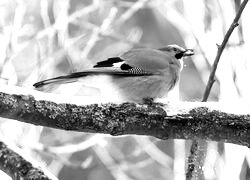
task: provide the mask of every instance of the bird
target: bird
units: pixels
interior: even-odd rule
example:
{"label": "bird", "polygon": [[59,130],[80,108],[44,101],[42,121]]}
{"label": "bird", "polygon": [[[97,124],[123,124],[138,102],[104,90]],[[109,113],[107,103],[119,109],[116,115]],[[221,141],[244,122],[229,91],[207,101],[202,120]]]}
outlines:
{"label": "bird", "polygon": [[167,96],[168,92],[174,88],[179,79],[182,68],[182,59],[188,56],[194,55],[194,51],[191,49],[186,49],[175,44],[173,45],[168,45],[164,47],[156,49],[150,48],[138,48],[132,49],[116,57],[111,57],[98,62],[91,68],[66,75],[44,80],[33,84],[36,89],[51,84],[62,84],[76,81],[90,76],[101,75],[99,76],[105,75],[111,77],[112,84],[116,87],[124,101],[140,103],[149,99],[153,100]]}

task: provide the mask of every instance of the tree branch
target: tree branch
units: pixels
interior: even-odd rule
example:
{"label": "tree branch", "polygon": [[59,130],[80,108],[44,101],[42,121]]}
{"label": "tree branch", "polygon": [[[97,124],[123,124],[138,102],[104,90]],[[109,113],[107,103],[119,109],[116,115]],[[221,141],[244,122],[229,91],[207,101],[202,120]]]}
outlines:
{"label": "tree branch", "polygon": [[223,40],[221,45],[218,45],[218,48],[216,57],[213,64],[211,73],[210,74],[209,78],[204,94],[202,101],[204,102],[207,101],[209,95],[213,84],[215,80],[214,79],[215,74],[220,58],[227,43],[234,29],[239,25],[238,22],[245,7],[248,1],[249,0],[244,0],[241,5],[238,12],[235,17]]}
{"label": "tree branch", "polygon": [[46,180],[57,179],[54,177],[48,177],[41,169],[34,167],[32,163],[26,160],[21,156],[9,148],[4,142],[0,141],[0,169],[10,176],[13,179],[18,179],[21,177],[22,179],[29,180]]}
{"label": "tree branch", "polygon": [[213,106],[209,107],[204,103],[199,104],[195,103],[180,103],[176,107],[168,105],[158,104],[154,103],[150,105],[146,105],[130,103],[116,104],[109,103],[105,104],[95,104],[80,106],[64,103],[58,104],[48,101],[38,101],[32,96],[0,93],[0,117],[12,119],[32,124],[67,130],[97,133],[104,133],[114,135],[121,135],[132,134],[153,136],[162,139],[188,139],[192,140],[197,139],[209,140],[233,143],[250,147],[250,114],[246,115],[229,114],[218,110]]}

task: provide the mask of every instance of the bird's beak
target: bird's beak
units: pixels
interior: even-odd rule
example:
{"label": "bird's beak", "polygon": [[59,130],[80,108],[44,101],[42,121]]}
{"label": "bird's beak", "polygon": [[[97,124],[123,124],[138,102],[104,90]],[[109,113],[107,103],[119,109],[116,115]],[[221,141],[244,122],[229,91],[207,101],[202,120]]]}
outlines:
{"label": "bird's beak", "polygon": [[187,56],[191,56],[194,55],[194,50],[190,49],[185,49],[185,51],[183,53],[183,57]]}

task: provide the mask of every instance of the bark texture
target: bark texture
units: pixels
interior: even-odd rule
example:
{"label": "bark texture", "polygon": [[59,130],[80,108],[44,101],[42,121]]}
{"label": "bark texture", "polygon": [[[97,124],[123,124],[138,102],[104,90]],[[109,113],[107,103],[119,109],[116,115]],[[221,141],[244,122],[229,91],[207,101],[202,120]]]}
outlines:
{"label": "bark texture", "polygon": [[250,147],[250,115],[241,115],[225,113],[218,110],[206,107],[206,103],[202,103],[202,106],[190,108],[174,108],[169,105],[165,105],[157,103],[147,104],[136,104],[132,103],[114,104],[110,103],[104,104],[95,104],[80,106],[65,103],[59,104],[48,101],[37,101],[33,96],[21,95],[12,95],[4,93],[0,93],[0,117],[17,120],[22,122],[66,130],[97,133],[105,133],[113,135],[124,135],[128,134],[147,135],[153,136],[162,139],[187,139],[191,140],[198,139],[208,140],[233,143]]}
{"label": "bark texture", "polygon": [[53,180],[46,175],[45,175],[43,171],[33,166],[30,162],[26,160],[21,156],[12,150],[8,148],[8,147],[4,142],[0,141],[0,169],[10,176],[13,179],[17,179],[34,180]]}

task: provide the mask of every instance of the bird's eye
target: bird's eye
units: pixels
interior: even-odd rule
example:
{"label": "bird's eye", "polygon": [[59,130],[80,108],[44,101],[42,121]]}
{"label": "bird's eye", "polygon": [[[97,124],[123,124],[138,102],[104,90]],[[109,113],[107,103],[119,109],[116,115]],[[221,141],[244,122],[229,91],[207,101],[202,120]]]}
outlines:
{"label": "bird's eye", "polygon": [[173,51],[177,51],[177,49],[175,48],[173,48]]}

